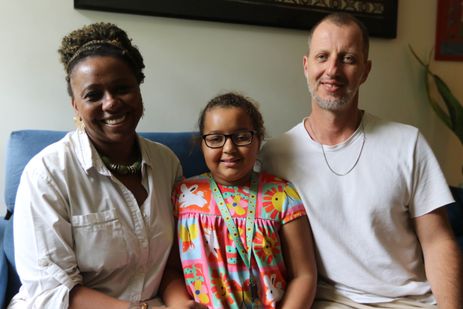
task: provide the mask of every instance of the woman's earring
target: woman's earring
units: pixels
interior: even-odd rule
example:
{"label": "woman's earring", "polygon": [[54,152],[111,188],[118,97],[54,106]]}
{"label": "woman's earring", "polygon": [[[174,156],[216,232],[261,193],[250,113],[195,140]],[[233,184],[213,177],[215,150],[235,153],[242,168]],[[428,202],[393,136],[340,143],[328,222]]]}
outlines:
{"label": "woman's earring", "polygon": [[84,122],[83,122],[81,117],[77,115],[76,114],[73,118],[73,120],[78,131],[79,130],[83,130],[85,129],[85,125]]}

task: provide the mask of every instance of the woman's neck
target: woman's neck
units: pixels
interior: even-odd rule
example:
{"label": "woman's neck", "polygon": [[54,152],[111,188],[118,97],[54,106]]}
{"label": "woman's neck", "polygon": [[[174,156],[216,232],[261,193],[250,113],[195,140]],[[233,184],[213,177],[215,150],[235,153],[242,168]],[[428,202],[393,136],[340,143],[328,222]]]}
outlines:
{"label": "woman's neck", "polygon": [[140,159],[141,155],[139,144],[137,139],[133,139],[131,142],[117,143],[95,143],[93,140],[92,143],[100,155],[101,156],[105,156],[111,163],[118,164],[123,164],[125,165],[130,164]]}

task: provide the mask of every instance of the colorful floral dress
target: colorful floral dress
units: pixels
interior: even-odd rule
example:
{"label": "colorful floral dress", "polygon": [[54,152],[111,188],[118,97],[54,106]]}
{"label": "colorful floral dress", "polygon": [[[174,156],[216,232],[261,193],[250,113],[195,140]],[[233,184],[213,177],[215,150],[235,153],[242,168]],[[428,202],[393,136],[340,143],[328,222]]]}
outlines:
{"label": "colorful floral dress", "polygon": [[[199,302],[213,308],[237,308],[251,303],[249,282],[250,272],[241,258],[214,199],[211,190],[207,173],[184,180],[178,184],[173,195],[178,221],[179,248],[184,275],[189,293]],[[283,295],[286,287],[286,271],[279,234],[282,225],[306,214],[299,195],[291,183],[270,174],[260,173],[259,178],[251,262],[251,272],[257,283],[259,299],[253,303],[256,308],[274,308]],[[249,193],[249,186],[226,186],[218,185],[234,222],[239,230],[242,243],[246,246],[245,227]]]}

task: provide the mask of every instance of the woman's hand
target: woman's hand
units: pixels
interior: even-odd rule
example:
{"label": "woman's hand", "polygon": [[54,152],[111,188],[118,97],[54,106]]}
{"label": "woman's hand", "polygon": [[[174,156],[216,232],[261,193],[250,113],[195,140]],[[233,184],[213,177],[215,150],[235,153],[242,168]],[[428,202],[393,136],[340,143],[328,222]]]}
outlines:
{"label": "woman's hand", "polygon": [[193,300],[189,300],[184,302],[176,304],[167,307],[165,308],[172,309],[207,309],[208,307],[202,304],[198,303]]}

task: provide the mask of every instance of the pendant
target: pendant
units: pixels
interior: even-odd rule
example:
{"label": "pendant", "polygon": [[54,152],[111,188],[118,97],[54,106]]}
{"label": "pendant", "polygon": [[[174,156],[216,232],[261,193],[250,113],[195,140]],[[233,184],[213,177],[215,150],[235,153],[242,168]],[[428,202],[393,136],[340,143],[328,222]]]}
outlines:
{"label": "pendant", "polygon": [[257,284],[255,280],[251,274],[250,281],[251,299],[252,305],[258,298],[258,293]]}

